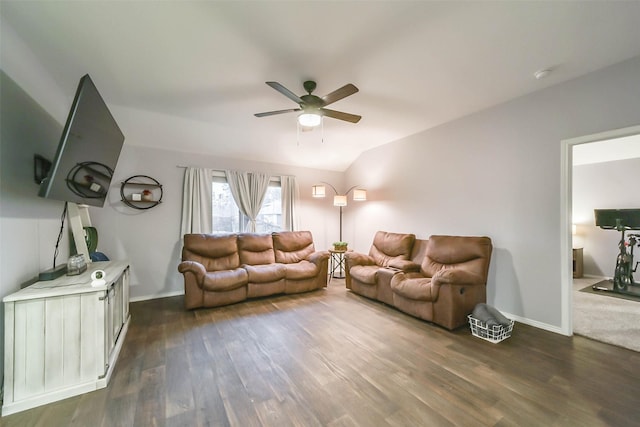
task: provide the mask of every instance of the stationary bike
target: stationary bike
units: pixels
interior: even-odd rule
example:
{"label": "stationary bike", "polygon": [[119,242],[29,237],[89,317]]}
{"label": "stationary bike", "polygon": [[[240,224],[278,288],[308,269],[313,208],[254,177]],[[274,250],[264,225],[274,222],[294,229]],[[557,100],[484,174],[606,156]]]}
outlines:
{"label": "stationary bike", "polygon": [[599,291],[605,291],[636,296],[640,296],[640,284],[634,282],[633,275],[636,271],[640,261],[634,263],[634,249],[640,240],[640,234],[626,234],[627,232],[632,230],[636,233],[640,230],[640,209],[594,209],[596,226],[608,230],[615,230],[621,232],[621,238],[618,245],[619,252],[616,258],[616,263],[612,287],[594,285],[593,289]]}
{"label": "stationary bike", "polygon": [[621,232],[621,239],[619,243],[619,253],[617,257],[613,283],[614,290],[621,291],[627,291],[630,286],[634,285],[633,273],[635,273],[638,267],[639,261],[633,265],[634,259],[634,248],[638,242],[640,234],[628,234],[628,243],[625,237],[626,230],[624,226],[617,225],[616,229]]}

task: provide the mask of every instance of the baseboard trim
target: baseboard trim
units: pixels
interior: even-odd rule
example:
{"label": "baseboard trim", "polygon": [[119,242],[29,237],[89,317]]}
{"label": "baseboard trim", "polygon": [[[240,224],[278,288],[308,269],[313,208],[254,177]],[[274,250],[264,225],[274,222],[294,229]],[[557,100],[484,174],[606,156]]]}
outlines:
{"label": "baseboard trim", "polygon": [[561,327],[541,322],[532,319],[526,318],[509,313],[504,312],[504,315],[509,318],[518,322],[534,327],[545,330],[562,335],[571,336],[571,334],[567,334],[563,331]]}
{"label": "baseboard trim", "polygon": [[133,297],[130,297],[130,302],[134,302],[145,301],[155,299],[171,297],[177,296],[184,295],[184,290],[179,290],[181,291],[175,291],[163,293],[149,295]]}

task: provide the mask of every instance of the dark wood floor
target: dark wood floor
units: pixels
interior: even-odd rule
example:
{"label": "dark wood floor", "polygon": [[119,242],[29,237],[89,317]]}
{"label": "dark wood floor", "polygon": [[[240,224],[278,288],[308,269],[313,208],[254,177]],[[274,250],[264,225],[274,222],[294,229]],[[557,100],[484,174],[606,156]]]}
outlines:
{"label": "dark wood floor", "polygon": [[517,323],[511,338],[496,345],[476,338],[465,327],[452,333],[346,291],[343,282],[334,280],[328,289],[312,293],[255,300],[222,308],[191,311],[183,310],[181,296],[131,304],[132,324],[109,387],[0,419],[1,426],[431,426],[637,426],[640,421],[640,353],[578,337],[568,338]]}

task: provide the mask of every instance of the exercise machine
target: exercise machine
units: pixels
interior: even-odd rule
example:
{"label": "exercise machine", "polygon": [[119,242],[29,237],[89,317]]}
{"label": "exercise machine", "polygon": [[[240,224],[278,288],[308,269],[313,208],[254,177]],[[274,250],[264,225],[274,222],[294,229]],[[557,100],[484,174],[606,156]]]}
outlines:
{"label": "exercise machine", "polygon": [[595,212],[596,225],[603,229],[614,229],[621,233],[621,238],[618,244],[619,251],[617,256],[612,288],[597,286],[592,287],[594,290],[619,293],[636,296],[640,296],[640,284],[635,282],[633,276],[637,269],[640,261],[634,262],[634,249],[636,245],[640,246],[640,234],[626,233],[632,230],[640,230],[640,209],[596,209]]}

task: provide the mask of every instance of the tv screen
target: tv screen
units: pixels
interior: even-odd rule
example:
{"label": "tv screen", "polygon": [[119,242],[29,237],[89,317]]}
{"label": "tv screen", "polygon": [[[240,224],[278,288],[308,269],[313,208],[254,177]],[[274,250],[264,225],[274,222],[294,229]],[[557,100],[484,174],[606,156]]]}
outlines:
{"label": "tv screen", "polygon": [[615,229],[618,225],[627,229],[640,229],[640,209],[595,209],[594,212],[596,225],[604,229]]}
{"label": "tv screen", "polygon": [[101,207],[104,205],[109,187],[124,141],[124,136],[110,112],[88,73],[81,78],[50,170],[46,178],[40,184],[39,196],[64,201]]}

